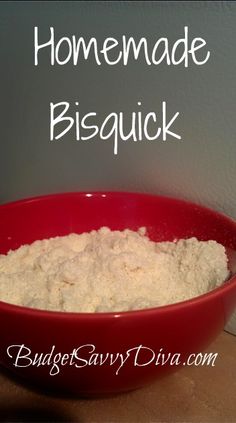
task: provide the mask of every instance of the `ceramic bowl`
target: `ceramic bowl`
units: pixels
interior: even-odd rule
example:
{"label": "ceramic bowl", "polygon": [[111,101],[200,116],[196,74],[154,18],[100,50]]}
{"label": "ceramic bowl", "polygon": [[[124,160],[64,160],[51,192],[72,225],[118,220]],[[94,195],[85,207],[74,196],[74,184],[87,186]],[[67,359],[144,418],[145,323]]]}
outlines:
{"label": "ceramic bowl", "polygon": [[[236,304],[236,276],[232,278],[217,289],[193,299],[171,305],[138,311],[106,313],[70,313],[45,311],[12,305],[0,301],[0,363],[16,375],[45,390],[57,390],[86,396],[108,394],[134,389],[182,367],[169,361],[160,364],[163,355],[165,361],[169,354],[180,354],[181,364],[185,363],[189,354],[196,354],[203,351],[223,329]],[[236,250],[236,223],[228,217],[201,206],[176,199],[137,193],[109,192],[83,193],[77,192],[43,196],[0,205],[0,253],[4,253],[21,245],[39,239],[65,235],[72,232],[80,233],[105,226],[121,230],[127,228],[135,230],[142,226],[146,226],[149,237],[156,241],[170,240],[195,236],[202,241],[212,239],[222,243],[228,250]]]}

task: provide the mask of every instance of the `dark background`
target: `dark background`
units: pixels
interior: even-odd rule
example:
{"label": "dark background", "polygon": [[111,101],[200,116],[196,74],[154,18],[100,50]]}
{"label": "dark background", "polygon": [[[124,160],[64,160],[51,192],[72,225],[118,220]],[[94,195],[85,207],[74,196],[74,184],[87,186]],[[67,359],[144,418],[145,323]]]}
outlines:
{"label": "dark background", "polygon": [[[0,105],[0,203],[24,197],[61,191],[86,190],[119,190],[151,192],[180,197],[202,203],[236,217],[236,200],[235,191],[236,169],[235,161],[236,151],[236,4],[232,2],[66,2],[12,2],[0,3],[1,100]],[[190,40],[195,37],[204,38],[211,53],[209,61],[203,66],[190,66],[187,70],[182,66],[147,66],[143,60],[129,62],[127,68],[121,65],[111,66],[104,64],[98,67],[93,60],[81,61],[79,66],[50,66],[48,54],[40,53],[40,67],[34,67],[34,26],[38,26],[42,40],[49,40],[49,26],[54,26],[57,39],[74,34],[88,39],[94,36],[100,42],[109,36],[119,39],[124,34],[139,39],[146,36],[151,46],[159,37],[167,37],[172,42],[182,36],[186,24],[189,28]],[[128,116],[130,112],[137,110],[136,103],[141,100],[143,112],[158,111],[163,100],[167,101],[168,113],[181,112],[174,127],[182,137],[181,141],[175,140],[148,142],[120,142],[118,157],[113,155],[113,142],[97,140],[89,142],[75,142],[72,133],[55,142],[49,142],[49,102],[79,101],[81,114],[97,110],[100,119],[113,111],[124,111]]]}

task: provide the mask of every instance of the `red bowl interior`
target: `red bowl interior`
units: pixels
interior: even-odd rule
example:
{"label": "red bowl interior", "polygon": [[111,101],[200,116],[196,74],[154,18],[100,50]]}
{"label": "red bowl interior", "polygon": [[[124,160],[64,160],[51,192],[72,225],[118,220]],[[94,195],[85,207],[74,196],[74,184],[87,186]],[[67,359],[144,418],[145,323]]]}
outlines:
{"label": "red bowl interior", "polygon": [[[93,343],[97,351],[108,352],[126,351],[135,346],[142,344],[157,352],[163,348],[173,353],[180,352],[184,358],[191,352],[199,351],[210,343],[223,328],[236,304],[236,278],[232,277],[230,281],[215,290],[194,299],[172,305],[140,311],[117,313],[72,313],[50,312],[15,306],[0,301],[0,347],[4,352],[0,358],[1,364],[34,383],[53,388],[89,395],[122,391],[135,388],[176,369],[167,364],[163,366],[155,366],[153,362],[145,366],[135,366],[130,358],[116,376],[114,366],[108,365],[101,366],[87,365],[82,368],[67,365],[57,376],[49,376],[49,366],[41,366],[13,367],[13,359],[7,353],[8,345],[28,345],[32,353],[41,352],[48,353],[54,344],[56,350],[65,353],[78,346]],[[236,223],[227,217],[204,207],[176,199],[138,193],[98,192],[96,193],[69,193],[52,195],[17,201],[0,206],[0,253],[4,253],[21,245],[36,240],[75,232],[80,233],[105,226],[121,230],[127,228],[135,230],[142,226],[146,226],[149,237],[156,241],[170,240],[195,236],[201,240],[213,239],[223,244],[227,249],[236,250]],[[146,350],[142,356],[142,360],[151,353]]]}

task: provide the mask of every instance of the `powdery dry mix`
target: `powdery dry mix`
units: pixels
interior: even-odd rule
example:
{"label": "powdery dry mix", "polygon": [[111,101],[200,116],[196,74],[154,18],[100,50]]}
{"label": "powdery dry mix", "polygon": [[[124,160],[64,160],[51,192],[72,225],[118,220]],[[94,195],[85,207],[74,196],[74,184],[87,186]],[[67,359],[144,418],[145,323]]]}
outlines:
{"label": "powdery dry mix", "polygon": [[35,308],[51,310],[88,312],[121,311],[146,308],[174,303],[194,297],[213,289],[221,284],[229,275],[225,250],[223,246],[214,241],[199,241],[195,238],[170,242],[152,242],[145,234],[145,228],[140,228],[137,233],[128,229],[121,231],[112,231],[106,226],[97,231],[93,230],[89,233],[77,234],[36,241],[30,245],[25,245],[14,251],[10,251],[7,255],[0,255],[0,299],[6,302]]}

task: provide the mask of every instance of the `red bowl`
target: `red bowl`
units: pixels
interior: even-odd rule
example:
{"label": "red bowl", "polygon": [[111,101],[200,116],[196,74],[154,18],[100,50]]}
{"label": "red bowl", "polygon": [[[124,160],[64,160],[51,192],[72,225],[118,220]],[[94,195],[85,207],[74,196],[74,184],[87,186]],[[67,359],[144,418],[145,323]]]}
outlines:
{"label": "red bowl", "polygon": [[[236,304],[236,276],[217,289],[193,299],[172,305],[143,310],[117,313],[77,313],[51,312],[12,305],[0,301],[0,364],[32,383],[47,389],[53,389],[85,395],[107,394],[134,389],[181,367],[168,362],[164,365],[160,365],[161,353],[167,358],[169,354],[178,354],[182,364],[191,353],[202,352],[224,327]],[[175,199],[137,193],[69,193],[44,196],[0,205],[0,253],[4,253],[21,245],[36,240],[75,232],[80,233],[105,226],[121,230],[127,228],[135,230],[146,225],[149,237],[156,241],[170,240],[195,236],[201,240],[214,239],[230,249],[236,250],[236,223],[227,217],[201,206]],[[50,375],[50,372],[59,370],[58,374]],[[39,361],[33,361],[37,353]],[[58,368],[52,363],[58,360]],[[75,348],[77,354],[71,355]],[[125,360],[122,366],[121,357]]]}

